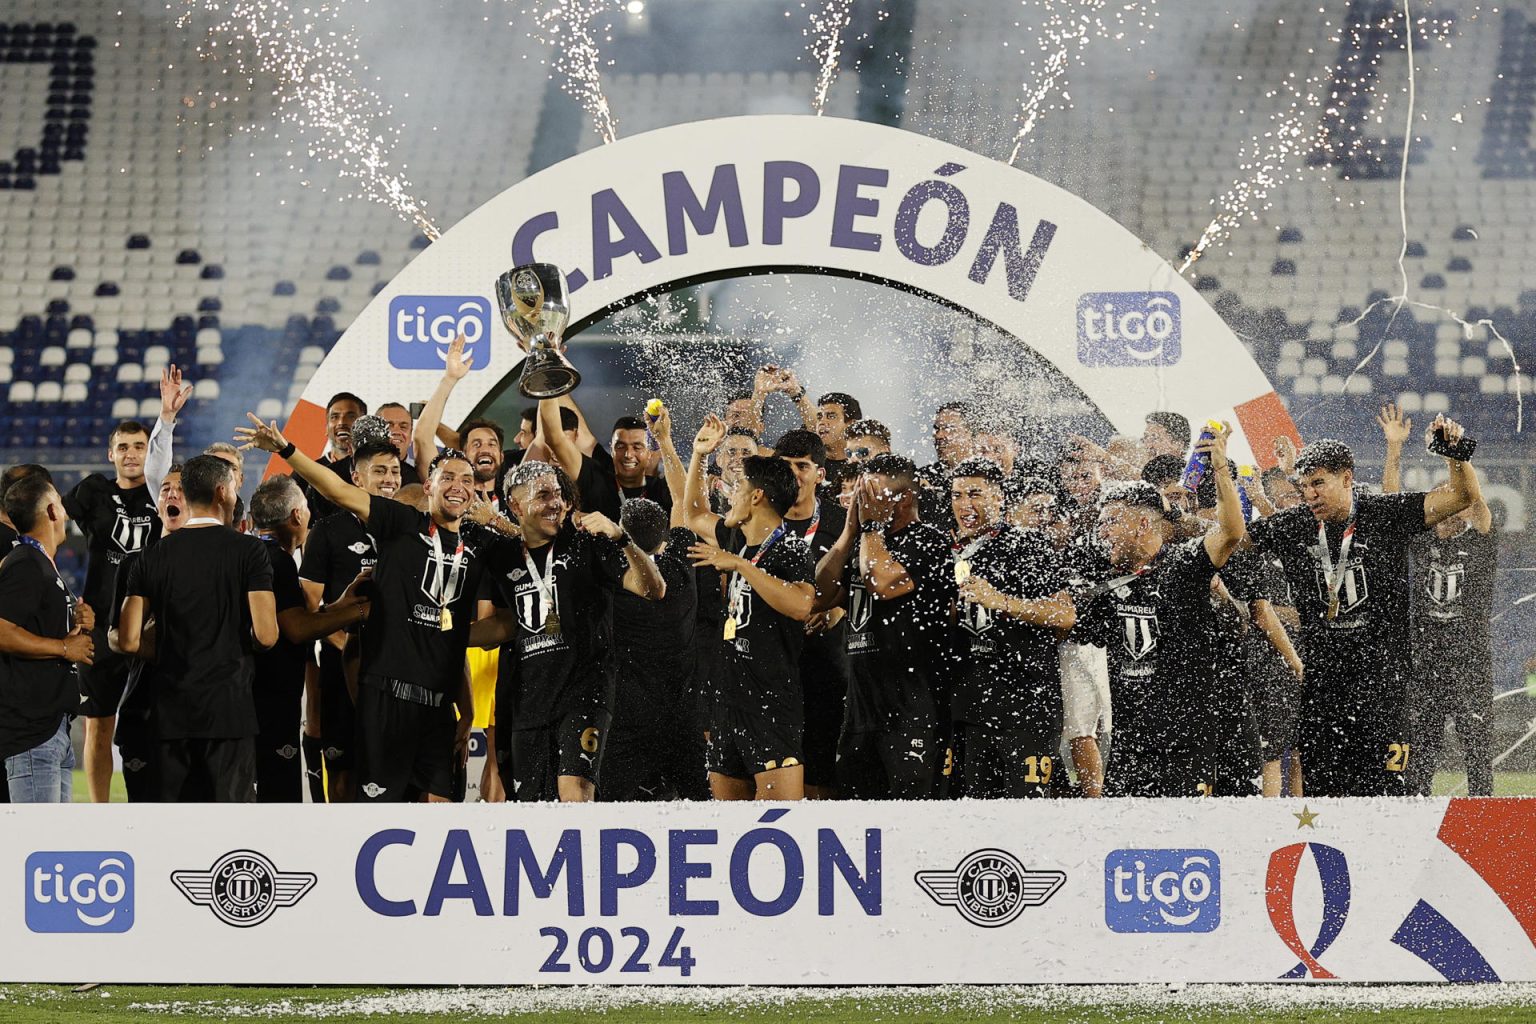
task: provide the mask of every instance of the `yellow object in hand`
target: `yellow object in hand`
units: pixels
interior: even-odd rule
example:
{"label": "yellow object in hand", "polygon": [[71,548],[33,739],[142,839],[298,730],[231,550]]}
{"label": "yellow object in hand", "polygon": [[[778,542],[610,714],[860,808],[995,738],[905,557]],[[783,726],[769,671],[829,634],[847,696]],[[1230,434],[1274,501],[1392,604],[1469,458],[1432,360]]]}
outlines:
{"label": "yellow object in hand", "polygon": [[660,415],[664,408],[663,402],[658,398],[652,398],[647,404],[645,409],[647,416],[656,417]]}

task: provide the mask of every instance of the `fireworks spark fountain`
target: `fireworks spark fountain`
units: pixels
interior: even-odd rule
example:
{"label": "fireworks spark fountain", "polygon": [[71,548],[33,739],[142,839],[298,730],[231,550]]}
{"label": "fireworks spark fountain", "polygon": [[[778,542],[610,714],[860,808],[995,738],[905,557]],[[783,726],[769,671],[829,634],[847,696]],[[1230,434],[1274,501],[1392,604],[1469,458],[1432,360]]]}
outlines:
{"label": "fireworks spark fountain", "polygon": [[309,157],[333,163],[340,177],[354,182],[358,191],[350,196],[383,203],[435,240],[439,233],[403,172],[392,168],[390,158],[398,139],[398,129],[388,124],[391,109],[373,92],[358,83],[356,76],[362,66],[351,34],[337,22],[341,3],[296,9],[286,0],[186,0],[176,24],[183,29],[204,17],[211,19],[198,53],[204,60],[226,60],[250,88],[273,80],[272,94],[278,99],[279,123],[302,139]]}
{"label": "fireworks spark fountain", "polygon": [[1062,89],[1060,103],[1052,101],[1068,70],[1074,63],[1081,66],[1085,49],[1095,39],[1124,40],[1128,27],[1133,25],[1144,33],[1151,31],[1158,13],[1155,9],[1156,1],[1112,3],[1108,0],[1034,0],[1048,13],[1034,38],[1043,55],[1039,61],[1030,61],[1032,81],[1026,84],[1019,121],[1008,163],[1015,164],[1024,143],[1044,113],[1070,104],[1070,96]]}
{"label": "fireworks spark fountain", "polygon": [[818,117],[823,114],[829,90],[837,74],[842,47],[842,33],[850,25],[853,0],[825,0],[823,7],[810,15],[811,23],[806,33],[810,36],[810,52],[818,62],[819,70],[811,108]]}
{"label": "fireworks spark fountain", "polygon": [[529,33],[530,37],[555,48],[553,70],[562,76],[561,87],[581,105],[604,144],[611,144],[617,139],[617,124],[602,86],[601,71],[603,64],[597,34],[601,33],[605,42],[610,40],[611,25],[604,24],[594,32],[594,24],[601,15],[614,13],[617,9],[612,0],[553,0],[541,6],[523,9],[523,15],[534,27]]}

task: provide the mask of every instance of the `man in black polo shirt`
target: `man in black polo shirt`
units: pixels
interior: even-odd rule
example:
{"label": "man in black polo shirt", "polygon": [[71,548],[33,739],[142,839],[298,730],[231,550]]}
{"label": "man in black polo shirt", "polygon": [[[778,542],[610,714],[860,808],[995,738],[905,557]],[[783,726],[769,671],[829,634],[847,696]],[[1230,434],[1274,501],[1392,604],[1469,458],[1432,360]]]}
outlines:
{"label": "man in black polo shirt", "polygon": [[802,741],[804,702],[799,672],[805,625],[814,607],[814,566],[804,540],[789,534],[783,517],[796,501],[800,487],[787,461],[749,455],[724,518],[709,511],[704,484],[704,462],[725,435],[725,423],[710,415],[696,435],[685,487],[686,524],[701,539],[688,552],[695,566],[707,566],[727,576],[725,617],[721,630],[721,673],[710,721],[709,765],[711,793],[717,799],[802,799],[805,790]]}
{"label": "man in black polo shirt", "polygon": [[918,476],[920,514],[923,520],[947,531],[953,531],[955,525],[951,517],[949,480],[951,470],[962,461],[971,457],[974,440],[974,411],[970,403],[963,401],[950,401],[939,407],[933,421],[933,444],[937,461],[919,469]]}
{"label": "man in black polo shirt", "polygon": [[[183,528],[149,548],[133,566],[119,622],[118,646],[126,653],[152,658],[155,664],[155,718],[158,728],[162,801],[248,802],[255,798],[255,737],[258,728],[253,695],[255,649],[268,649],[278,640],[270,561],[261,541],[230,529],[236,497],[234,469],[224,459],[199,455],[184,465],[181,482],[190,515]],[[153,618],[152,651],[145,646],[145,626]]]}
{"label": "man in black polo shirt", "polygon": [[1210,455],[1217,496],[1217,518],[1204,537],[1177,542],[1166,541],[1163,497],[1144,480],[1106,485],[1098,518],[1098,535],[1108,550],[1111,577],[1089,590],[1082,601],[1083,613],[1108,652],[1114,730],[1105,783],[1106,796],[1208,796],[1216,794],[1218,767],[1217,704],[1226,697],[1211,597],[1211,582],[1243,538],[1242,511],[1225,457],[1226,432],[1196,446]]}
{"label": "man in black polo shirt", "polygon": [[[146,483],[144,468],[151,438],[144,425],[131,420],[118,423],[109,438],[108,455],[116,474],[110,479],[98,473],[86,477],[64,497],[66,510],[88,540],[89,556],[83,599],[90,607],[105,609],[109,604],[118,567],[126,555],[142,550],[158,536],[159,525],[154,500]],[[112,771],[112,741],[116,712],[127,680],[128,660],[111,652],[106,637],[105,615],[93,637],[98,654],[93,663],[82,671],[85,699],[77,711],[85,718],[84,771],[92,802],[108,801]]]}
{"label": "man in black polo shirt", "polygon": [[1068,578],[1052,545],[1042,533],[1014,529],[1003,520],[1003,470],[988,459],[972,458],[959,463],[951,471],[952,513],[957,524],[953,570],[957,588],[957,620],[962,664],[956,669],[951,707],[962,796],[981,798],[1046,796],[1057,767],[1062,729],[1062,694],[1057,649],[1060,640],[1076,623],[1076,610],[1066,587]]}
{"label": "man in black polo shirt", "polygon": [[667,586],[653,561],[619,526],[598,512],[572,514],[560,473],[550,464],[525,459],[508,475],[508,497],[521,525],[522,539],[502,543],[493,555],[491,572],[499,607],[493,618],[472,630],[471,642],[480,647],[502,646],[498,676],[494,736],[496,762],[509,800],[591,801],[599,785],[604,741],[610,723],[616,664],[612,633],[611,598],[617,588],[650,601],[661,600]]}
{"label": "man in black polo shirt", "polygon": [[850,460],[848,450],[849,426],[863,417],[861,404],[850,395],[842,392],[831,392],[820,396],[817,405],[815,432],[825,447],[825,456],[822,468],[828,491],[835,497],[845,468]]}
{"label": "man in black polo shirt", "polygon": [[[1492,796],[1492,666],[1490,624],[1498,546],[1491,511],[1483,497],[1475,469],[1466,473],[1473,500],[1469,507],[1439,522],[1432,531],[1418,534],[1412,542],[1412,642],[1410,710],[1413,754],[1408,771],[1410,790],[1421,795],[1430,795],[1447,719],[1455,725],[1464,754],[1469,796]],[[1386,442],[1382,492],[1393,495],[1401,490],[1402,451],[1411,434],[1412,423],[1396,405],[1388,404],[1378,417]]]}
{"label": "man in black polo shirt", "polygon": [[[332,396],[326,407],[326,433],[329,449],[315,462],[343,479],[350,478],[351,457],[355,449],[352,434],[354,423],[368,413],[367,403],[353,393],[343,391]],[[306,483],[304,487],[310,505],[312,521],[317,522],[335,513],[336,507]]]}
{"label": "man in black polo shirt", "polygon": [[[1449,483],[1431,492],[1379,495],[1356,492],[1351,449],[1336,440],[1309,443],[1297,456],[1296,472],[1305,504],[1248,525],[1248,535],[1254,545],[1278,557],[1290,582],[1300,618],[1304,686],[1298,726],[1304,784],[1308,796],[1404,795],[1408,790],[1406,773],[1413,754],[1407,717],[1411,640],[1409,551],[1412,538],[1471,505],[1475,493],[1470,464],[1448,458]],[[1442,431],[1451,444],[1461,440],[1461,425],[1438,416],[1428,432]]]}
{"label": "man in black polo shirt", "polygon": [[[843,607],[836,605],[815,614],[806,622],[806,639],[801,656],[801,684],[805,699],[803,745],[806,799],[828,799],[837,796],[837,750],[848,690],[848,665]],[[814,563],[826,554],[843,530],[846,512],[834,498],[820,495],[826,455],[819,435],[807,430],[791,430],[775,444],[775,456],[789,464],[798,485],[797,499],[783,517],[788,533],[805,541]]]}
{"label": "man in black polo shirt", "polygon": [[474,499],[475,472],[464,453],[448,448],[433,460],[426,479],[427,514],[343,481],[293,448],[276,427],[249,415],[254,426],[237,428],[237,436],[249,445],[278,454],[328,499],[359,518],[376,542],[380,556],[373,575],[372,608],[362,632],[361,670],[358,689],[356,771],[363,802],[399,802],[418,797],[435,803],[452,800],[456,764],[464,762],[474,711],[464,657],[471,620],[490,613],[490,603],[479,599],[485,556],[484,535],[471,539],[462,532],[461,520]]}
{"label": "man in black polo shirt", "polygon": [[[310,531],[299,575],[310,611],[339,600],[348,586],[362,573],[372,569],[378,560],[374,539],[362,520],[350,511],[339,511],[316,524]],[[326,771],[329,802],[345,802],[355,799],[355,700],[346,679],[343,655],[349,633],[341,630],[324,638],[320,646],[320,739]],[[401,486],[400,461],[397,451],[390,445],[369,444],[354,453],[352,482],[371,496],[393,498]]]}
{"label": "man in black polo shirt", "polygon": [[65,536],[68,518],[64,503],[46,476],[34,473],[13,483],[5,492],[6,513],[18,532],[18,544],[0,559],[0,757],[4,763],[10,803],[66,803],[72,800],[73,751],[70,744],[69,723],[81,700],[77,665],[90,666],[94,652],[92,608],[77,602],[52,561]]}
{"label": "man in black polo shirt", "polygon": [[915,466],[905,457],[883,454],[861,464],[862,472],[845,528],[817,565],[818,610],[842,603],[846,610],[846,642],[850,675],[846,717],[838,749],[838,777],[843,797],[857,799],[924,799],[934,796],[941,754],[939,713],[949,714],[931,662],[944,651],[948,611],[954,599],[948,540],[938,530],[917,520]]}

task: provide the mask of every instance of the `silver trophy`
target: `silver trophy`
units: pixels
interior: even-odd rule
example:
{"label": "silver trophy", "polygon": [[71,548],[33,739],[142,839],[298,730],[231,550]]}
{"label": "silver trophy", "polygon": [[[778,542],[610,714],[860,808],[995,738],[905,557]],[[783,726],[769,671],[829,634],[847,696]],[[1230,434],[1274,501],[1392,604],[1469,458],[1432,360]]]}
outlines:
{"label": "silver trophy", "polygon": [[496,295],[503,323],[527,355],[520,365],[518,388],[524,396],[534,399],[556,398],[572,392],[580,384],[580,374],[564,356],[562,337],[569,321],[570,312],[563,274],[555,265],[544,263],[533,263],[513,268],[499,276],[496,283]]}

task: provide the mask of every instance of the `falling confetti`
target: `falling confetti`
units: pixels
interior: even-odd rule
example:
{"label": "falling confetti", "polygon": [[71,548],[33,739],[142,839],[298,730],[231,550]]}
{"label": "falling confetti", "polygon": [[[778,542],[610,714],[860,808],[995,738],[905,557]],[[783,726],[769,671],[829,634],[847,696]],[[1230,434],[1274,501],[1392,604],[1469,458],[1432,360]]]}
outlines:
{"label": "falling confetti", "polygon": [[[351,35],[336,22],[341,3],[295,9],[287,0],[182,0],[186,5],[176,22],[183,29],[207,17],[208,31],[197,52],[204,61],[224,60],[250,89],[272,82],[272,94],[278,101],[279,123],[301,138],[310,158],[332,163],[341,178],[355,182],[358,192],[353,195],[386,205],[434,239],[440,235],[404,174],[391,168],[390,157],[398,140],[398,128],[388,125],[391,110],[374,92],[358,84],[357,75],[364,70]],[[231,98],[221,93],[210,98],[211,106]]]}

